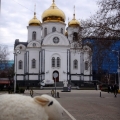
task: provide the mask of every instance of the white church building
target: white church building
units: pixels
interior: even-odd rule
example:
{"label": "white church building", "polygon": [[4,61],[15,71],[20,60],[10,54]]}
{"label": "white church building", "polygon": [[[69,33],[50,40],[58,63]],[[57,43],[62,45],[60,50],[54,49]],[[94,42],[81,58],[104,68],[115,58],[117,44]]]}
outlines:
{"label": "white church building", "polygon": [[73,19],[66,24],[65,21],[65,16],[64,12],[57,7],[54,0],[51,6],[43,12],[42,17],[42,22],[36,17],[36,13],[34,11],[34,15],[33,17],[29,22],[28,26],[27,27],[28,33],[28,37],[26,41],[27,42],[20,42],[18,38],[15,40],[14,49],[15,77],[16,85],[23,86],[28,86],[26,85],[35,86],[39,86],[39,83],[43,81],[44,80],[51,80],[55,81],[55,79],[53,76],[54,72],[58,74],[58,77],[56,78],[56,82],[62,82],[66,80],[69,84],[73,83],[77,84],[84,81],[92,81],[92,72],[91,57],[89,57],[89,51],[91,51],[90,47],[86,46],[84,46],[82,50],[77,51],[73,49],[75,44],[76,35],[79,31],[80,23],[75,17],[75,12],[73,15]]}

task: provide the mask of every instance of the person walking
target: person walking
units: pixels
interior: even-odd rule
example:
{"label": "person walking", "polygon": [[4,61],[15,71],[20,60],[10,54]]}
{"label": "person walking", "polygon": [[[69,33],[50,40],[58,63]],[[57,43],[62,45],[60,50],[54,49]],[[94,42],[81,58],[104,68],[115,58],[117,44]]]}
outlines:
{"label": "person walking", "polygon": [[10,84],[8,87],[8,93],[11,94],[12,93]]}
{"label": "person walking", "polygon": [[54,89],[52,89],[51,92],[52,97],[54,97],[55,91],[54,93]]}
{"label": "person walking", "polygon": [[33,89],[31,89],[30,92],[31,97],[33,97]]}
{"label": "person walking", "polygon": [[113,87],[114,95],[116,97],[117,97],[118,89],[117,85],[115,83]]}
{"label": "person walking", "polygon": [[108,94],[110,91],[110,85],[108,85]]}

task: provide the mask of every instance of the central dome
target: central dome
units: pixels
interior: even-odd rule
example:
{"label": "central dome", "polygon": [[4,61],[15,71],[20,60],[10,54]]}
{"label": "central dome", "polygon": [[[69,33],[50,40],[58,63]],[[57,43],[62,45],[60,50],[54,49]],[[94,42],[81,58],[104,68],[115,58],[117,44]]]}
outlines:
{"label": "central dome", "polygon": [[54,2],[54,0],[53,1],[53,2],[51,6],[49,7],[51,8],[49,8],[43,12],[42,16],[42,20],[43,22],[50,21],[64,22],[65,22],[65,15],[63,11],[58,8]]}

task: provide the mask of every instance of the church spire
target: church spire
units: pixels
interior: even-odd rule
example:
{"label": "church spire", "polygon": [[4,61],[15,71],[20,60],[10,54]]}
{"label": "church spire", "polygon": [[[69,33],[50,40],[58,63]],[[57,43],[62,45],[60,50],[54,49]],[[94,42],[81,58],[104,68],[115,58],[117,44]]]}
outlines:
{"label": "church spire", "polygon": [[34,6],[34,18],[36,15],[36,3]]}
{"label": "church spire", "polygon": [[75,19],[75,4],[74,7],[73,19]]}

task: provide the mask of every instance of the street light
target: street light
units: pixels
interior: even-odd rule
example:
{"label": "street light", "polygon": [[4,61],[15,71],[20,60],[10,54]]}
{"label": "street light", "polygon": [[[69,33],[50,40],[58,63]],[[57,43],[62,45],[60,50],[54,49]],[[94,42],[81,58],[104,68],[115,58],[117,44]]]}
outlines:
{"label": "street light", "polygon": [[117,53],[118,55],[118,79],[119,89],[120,91],[120,72],[119,59],[119,51],[113,50],[112,51]]}
{"label": "street light", "polygon": [[20,50],[16,50],[13,54],[15,55],[15,73],[14,86],[14,93],[16,93],[16,87],[17,75],[16,76],[17,72],[17,55],[21,53]]}

